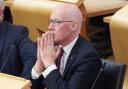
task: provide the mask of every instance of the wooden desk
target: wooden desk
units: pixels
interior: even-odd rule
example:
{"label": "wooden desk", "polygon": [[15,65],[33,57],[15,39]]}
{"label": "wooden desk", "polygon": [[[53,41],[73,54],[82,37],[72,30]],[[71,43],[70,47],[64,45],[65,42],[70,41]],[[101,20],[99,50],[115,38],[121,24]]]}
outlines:
{"label": "wooden desk", "polygon": [[15,76],[7,74],[1,73],[0,74],[0,82],[1,86],[0,84],[0,89],[30,89],[31,84],[32,85],[30,81],[31,80],[26,80],[26,79]]}
{"label": "wooden desk", "polygon": [[112,17],[113,16],[107,16],[103,18],[103,21],[106,23],[110,23],[110,21]]}
{"label": "wooden desk", "polygon": [[[88,24],[89,22],[89,18],[92,17],[102,15],[111,14],[109,13],[114,13],[125,5],[126,5],[128,1],[126,0],[106,0],[108,1],[104,0],[83,0],[85,1],[81,0],[56,0],[61,2],[76,3],[78,5],[82,12],[84,19],[81,32],[82,36],[85,36],[83,37],[88,38],[89,33],[87,32],[90,32],[86,30],[89,30],[87,26],[90,24]],[[11,6],[13,2],[13,0],[7,0],[6,2],[6,6],[12,7]],[[80,3],[83,1],[83,4]],[[80,2],[77,2],[78,1]]]}
{"label": "wooden desk", "polygon": [[[77,5],[78,6],[80,6],[84,0],[55,0],[61,2],[73,3]],[[10,7],[13,3],[14,0],[9,0],[5,1],[6,6]]]}
{"label": "wooden desk", "polygon": [[[115,13],[115,12],[127,4],[128,2],[127,0],[106,0],[108,1],[104,0],[84,0],[83,4],[84,6],[84,8],[82,10],[84,18],[85,25],[85,29],[84,29],[87,35],[90,36],[88,35],[92,33],[89,33],[89,28],[88,30],[89,22],[90,17],[92,17],[104,15]],[[95,32],[95,29],[94,30]]]}
{"label": "wooden desk", "polygon": [[106,0],[108,1],[104,0],[84,0],[84,4],[86,11],[86,17],[92,17],[102,15],[111,14],[109,13],[114,13],[121,8],[127,4],[128,2],[127,0]]}
{"label": "wooden desk", "polygon": [[84,0],[55,0],[58,1],[63,2],[72,3],[77,4],[75,5],[80,6]]}
{"label": "wooden desk", "polygon": [[[128,89],[128,68],[127,68],[124,80],[123,89]],[[106,16],[108,17],[104,17],[104,19],[103,19],[105,23],[111,24],[110,21],[112,18],[112,16]],[[127,62],[126,61],[122,63],[126,63],[128,65],[127,63],[128,63],[128,62]],[[117,36],[116,39],[119,39],[117,37],[119,36]],[[115,61],[117,60],[116,58]],[[113,14],[113,16],[114,16],[114,15]],[[122,30],[123,30],[123,29],[122,28]],[[127,59],[126,58],[126,60],[127,60]],[[121,60],[120,61],[121,63]]]}
{"label": "wooden desk", "polygon": [[[115,58],[115,61],[121,63],[123,63],[128,65],[128,59],[127,61],[128,55],[127,57],[128,51],[128,38],[127,40],[128,36],[128,3],[127,5],[118,11],[110,18],[111,20],[110,22],[109,20],[110,31],[112,46]],[[128,89],[128,67],[125,75],[125,77],[123,87],[123,89]]]}

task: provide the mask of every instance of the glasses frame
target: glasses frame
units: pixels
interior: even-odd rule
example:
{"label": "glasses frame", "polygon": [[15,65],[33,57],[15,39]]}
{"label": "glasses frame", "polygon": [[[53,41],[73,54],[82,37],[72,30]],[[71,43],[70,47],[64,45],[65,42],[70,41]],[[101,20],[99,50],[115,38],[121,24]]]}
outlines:
{"label": "glasses frame", "polygon": [[53,19],[55,20],[50,19],[48,20],[49,26],[52,22],[54,24],[52,25],[58,24],[58,25],[65,22],[75,22],[72,20],[61,20]]}

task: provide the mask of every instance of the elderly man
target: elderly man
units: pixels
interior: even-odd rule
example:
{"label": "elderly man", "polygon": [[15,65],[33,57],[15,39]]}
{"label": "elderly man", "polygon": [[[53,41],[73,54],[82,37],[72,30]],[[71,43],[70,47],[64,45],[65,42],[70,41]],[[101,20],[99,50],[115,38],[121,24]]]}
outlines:
{"label": "elderly man", "polygon": [[[38,57],[35,65],[32,70],[31,77],[32,75],[32,89],[42,89],[46,87],[50,89],[105,89],[104,86],[104,82],[102,81],[100,76],[98,79],[95,86],[94,80],[95,81],[99,73],[102,64],[100,59],[97,53],[90,43],[89,43],[83,38],[79,35],[82,23],[82,15],[80,11],[75,4],[62,4],[60,5],[59,5],[55,8],[54,9],[50,17],[49,22],[49,31],[43,34],[42,33],[42,38],[38,38],[38,48],[37,55]],[[63,54],[61,50],[61,49],[63,49]]]}
{"label": "elderly man", "polygon": [[22,77],[28,79],[30,78],[30,73],[32,68],[35,63],[37,58],[36,57],[36,46],[32,43],[28,37],[28,32],[26,28],[22,26],[19,26],[13,25],[9,23],[3,21],[3,17],[4,17],[3,13],[4,7],[4,0],[0,0],[0,72],[1,72],[13,75]]}

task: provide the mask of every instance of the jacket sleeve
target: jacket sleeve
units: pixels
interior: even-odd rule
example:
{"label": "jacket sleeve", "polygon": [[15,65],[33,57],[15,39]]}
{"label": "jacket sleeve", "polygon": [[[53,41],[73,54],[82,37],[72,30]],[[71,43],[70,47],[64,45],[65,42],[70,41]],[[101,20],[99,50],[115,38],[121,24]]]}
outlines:
{"label": "jacket sleeve", "polygon": [[[58,69],[54,70],[47,76],[45,80],[46,80],[46,85],[48,88],[49,89],[91,89],[91,87],[95,80],[100,70],[101,64],[101,63],[100,59],[95,56],[96,55],[90,54],[89,55],[91,56],[85,56],[79,59],[81,60],[74,62],[74,66],[71,67],[73,68],[71,68],[66,76],[66,77],[61,76],[60,71],[59,73]],[[39,89],[36,87],[42,83],[43,82],[39,82],[38,80],[38,83],[33,82],[33,84],[37,84],[36,86],[31,89]],[[37,81],[36,79],[35,81]]]}
{"label": "jacket sleeve", "polygon": [[[50,89],[91,89],[91,87],[100,69],[101,64],[100,61],[97,60],[96,62],[95,57],[89,58],[87,59],[87,57],[84,57],[80,60],[82,61],[77,62],[77,64],[75,67],[70,70],[69,71],[67,76],[66,74],[67,78],[68,79],[64,79],[60,74],[58,70],[55,70],[50,73],[47,77],[46,79],[47,85],[49,88]],[[86,58],[87,60],[85,60]]]}

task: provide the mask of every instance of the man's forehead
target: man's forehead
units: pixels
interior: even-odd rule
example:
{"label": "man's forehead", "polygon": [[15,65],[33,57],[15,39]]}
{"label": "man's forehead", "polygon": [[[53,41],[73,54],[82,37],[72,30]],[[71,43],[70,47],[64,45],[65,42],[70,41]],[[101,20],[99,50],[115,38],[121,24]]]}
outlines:
{"label": "man's forehead", "polygon": [[62,13],[52,13],[50,17],[51,18],[55,18],[53,19],[57,18],[55,19],[64,18],[64,14]]}

